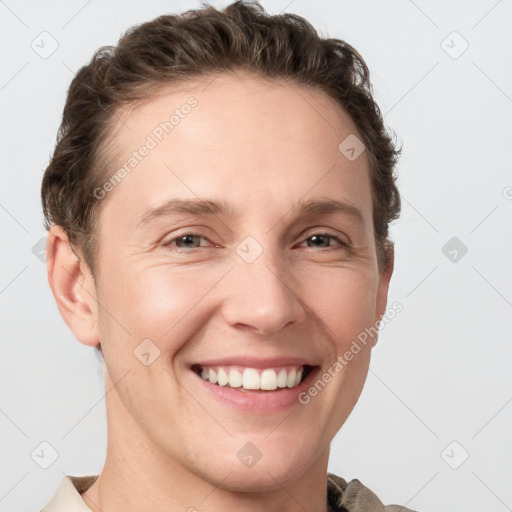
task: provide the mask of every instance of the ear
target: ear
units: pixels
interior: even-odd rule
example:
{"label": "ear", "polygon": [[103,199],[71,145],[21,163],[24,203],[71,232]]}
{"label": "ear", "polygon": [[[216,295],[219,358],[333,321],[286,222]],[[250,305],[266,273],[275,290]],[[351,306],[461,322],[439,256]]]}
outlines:
{"label": "ear", "polygon": [[75,253],[72,249],[66,232],[59,226],[50,226],[47,237],[46,254],[47,273],[49,284],[61,315],[68,326],[78,340],[85,345],[92,346],[98,345],[100,341],[98,336],[97,327],[98,313],[95,283],[88,267]]}
{"label": "ear", "polygon": [[[391,241],[386,247],[386,251],[389,263],[387,267],[380,272],[376,303],[376,315],[375,322],[381,320],[386,311],[388,292],[390,281],[394,268],[394,244]],[[378,340],[378,337],[373,337],[373,346],[375,346]]]}

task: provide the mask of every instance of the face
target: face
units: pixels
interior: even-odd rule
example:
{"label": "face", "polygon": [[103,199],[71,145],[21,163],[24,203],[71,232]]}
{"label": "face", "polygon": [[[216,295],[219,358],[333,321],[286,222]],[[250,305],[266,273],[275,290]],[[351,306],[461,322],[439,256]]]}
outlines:
{"label": "face", "polygon": [[[384,312],[390,274],[379,274],[374,241],[369,163],[365,151],[353,161],[337,148],[351,134],[359,135],[349,116],[326,94],[242,74],[227,75],[166,90],[144,104],[123,113],[115,134],[120,156],[115,172],[137,153],[118,183],[104,186],[100,222],[97,289],[89,278],[83,284],[92,293],[83,297],[91,306],[90,339],[101,343],[106,366],[107,388],[116,385],[106,396],[109,433],[115,430],[119,449],[133,439],[161,466],[175,465],[217,485],[222,478],[224,488],[260,490],[295,481],[321,459],[326,464],[330,442],[353,409],[365,381],[373,341],[362,345],[349,361],[344,355],[361,332],[376,323]],[[172,127],[164,124],[175,111]],[[195,203],[179,208],[180,200]]]}

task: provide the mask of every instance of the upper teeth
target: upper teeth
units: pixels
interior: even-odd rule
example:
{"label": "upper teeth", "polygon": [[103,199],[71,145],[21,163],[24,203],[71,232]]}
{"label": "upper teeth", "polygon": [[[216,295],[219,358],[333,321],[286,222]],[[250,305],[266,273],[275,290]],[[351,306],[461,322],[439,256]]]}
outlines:
{"label": "upper teeth", "polygon": [[258,370],[253,368],[225,367],[217,367],[201,368],[201,375],[202,378],[220,386],[227,386],[252,390],[274,390],[278,388],[293,388],[299,384],[303,374],[303,366],[290,366],[275,369],[271,368]]}

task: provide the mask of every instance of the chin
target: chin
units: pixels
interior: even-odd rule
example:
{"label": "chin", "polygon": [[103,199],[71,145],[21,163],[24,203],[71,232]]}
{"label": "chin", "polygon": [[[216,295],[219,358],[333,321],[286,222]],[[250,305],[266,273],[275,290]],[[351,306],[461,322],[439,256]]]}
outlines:
{"label": "chin", "polygon": [[[242,447],[237,449],[234,455],[220,458],[218,453],[211,453],[212,458],[216,458],[217,462],[212,464],[212,480],[221,488],[228,490],[246,492],[267,492],[280,489],[295,482],[313,465],[322,449],[288,437],[283,443],[283,436],[277,436],[273,442],[261,436],[261,441],[237,443],[237,448],[240,443]],[[219,475],[229,475],[219,485]]]}

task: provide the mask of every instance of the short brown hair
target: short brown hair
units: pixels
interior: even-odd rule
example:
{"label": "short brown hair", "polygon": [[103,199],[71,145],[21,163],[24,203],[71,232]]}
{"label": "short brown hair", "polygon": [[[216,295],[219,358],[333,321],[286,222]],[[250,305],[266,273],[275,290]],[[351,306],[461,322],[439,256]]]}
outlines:
{"label": "short brown hair", "polygon": [[321,37],[307,20],[295,14],[269,15],[258,2],[236,1],[221,11],[209,5],[177,15],[165,15],[131,28],[121,37],[116,46],[105,46],[96,51],[89,63],[78,71],[69,88],[54,152],[43,178],[41,193],[46,230],[52,223],[63,227],[72,245],[79,248],[95,279],[97,269],[97,237],[101,202],[93,192],[104,183],[112,167],[112,151],[106,151],[112,142],[109,136],[119,108],[152,98],[151,94],[162,87],[225,71],[245,70],[267,78],[290,80],[296,84],[323,91],[336,100],[351,117],[362,137],[369,158],[372,189],[373,219],[378,264],[381,271],[387,269],[390,263],[387,248],[393,246],[388,237],[388,224],[399,217],[401,208],[400,196],[395,183],[394,169],[401,151],[395,147],[385,128],[379,108],[375,102],[368,67],[357,51],[343,40]]}

